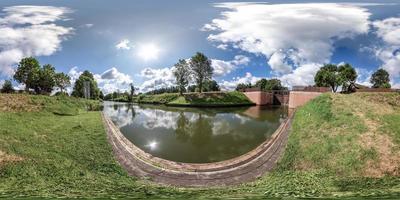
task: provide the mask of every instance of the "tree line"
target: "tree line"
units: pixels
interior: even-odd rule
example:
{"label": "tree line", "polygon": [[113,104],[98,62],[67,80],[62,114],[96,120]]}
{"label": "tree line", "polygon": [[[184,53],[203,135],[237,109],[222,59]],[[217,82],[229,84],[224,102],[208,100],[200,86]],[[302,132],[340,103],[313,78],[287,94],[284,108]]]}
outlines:
{"label": "tree line", "polygon": [[236,91],[244,91],[245,89],[252,88],[257,88],[264,91],[277,90],[287,90],[288,88],[283,86],[280,80],[275,78],[271,79],[267,79],[263,78],[259,80],[253,85],[249,82],[250,83],[239,83],[236,88]]}
{"label": "tree line", "polygon": [[[44,95],[48,95],[52,93],[55,88],[59,90],[55,95],[68,95],[65,91],[67,87],[71,86],[71,78],[66,74],[62,72],[57,73],[54,67],[50,64],[46,64],[41,66],[39,62],[36,58],[32,57],[22,58],[18,64],[13,79],[18,83],[25,85],[24,91],[28,93],[39,94]],[[71,95],[77,97],[84,98],[84,93],[83,88],[84,82],[88,81],[90,86],[90,99],[98,99],[103,95],[99,89],[92,73],[86,70],[79,77],[75,82]],[[6,80],[3,85],[1,92],[8,93],[14,92],[11,80]]]}
{"label": "tree line", "polygon": [[[330,64],[326,64],[318,70],[314,78],[315,86],[320,87],[330,87],[333,92],[337,92],[338,88],[341,87],[341,92],[348,93],[355,92],[357,88],[356,81],[358,76],[356,71],[350,64],[346,63],[341,65]],[[370,83],[372,84],[372,88],[391,88],[389,74],[385,69],[379,69],[373,73],[370,79]]]}

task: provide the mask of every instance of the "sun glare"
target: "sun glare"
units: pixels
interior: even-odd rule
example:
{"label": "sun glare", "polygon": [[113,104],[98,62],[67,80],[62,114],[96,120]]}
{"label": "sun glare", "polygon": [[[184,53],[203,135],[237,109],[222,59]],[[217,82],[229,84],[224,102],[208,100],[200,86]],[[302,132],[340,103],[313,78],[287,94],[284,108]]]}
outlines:
{"label": "sun glare", "polygon": [[160,50],[157,45],[151,43],[149,44],[145,44],[140,46],[138,50],[138,56],[147,61],[148,60],[153,60],[158,58],[158,53],[159,55]]}

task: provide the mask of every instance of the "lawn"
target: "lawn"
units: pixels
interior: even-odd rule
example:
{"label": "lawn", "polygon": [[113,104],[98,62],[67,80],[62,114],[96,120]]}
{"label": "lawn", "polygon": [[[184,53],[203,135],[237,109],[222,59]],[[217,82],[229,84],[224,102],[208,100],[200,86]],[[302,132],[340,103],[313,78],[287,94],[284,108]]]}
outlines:
{"label": "lawn", "polygon": [[196,93],[185,93],[181,96],[176,93],[170,93],[151,95],[139,95],[136,102],[140,103],[163,104],[170,106],[199,106],[208,107],[219,106],[217,107],[224,106],[237,106],[250,105],[254,105],[243,93],[234,91],[236,92],[218,92]]}
{"label": "lawn", "polygon": [[[13,103],[0,101],[0,166],[0,197],[47,197],[122,198],[126,197],[137,198],[247,198],[286,197],[400,197],[400,179],[399,175],[400,157],[400,94],[358,93],[349,95],[335,94],[324,94],[297,110],[286,150],[276,169],[254,182],[232,187],[195,189],[189,189],[155,186],[128,176],[114,159],[102,125],[100,113],[96,111],[86,111],[87,103],[81,99],[79,104],[73,99],[57,99],[53,97],[31,96],[5,96],[0,93],[0,100],[14,99]],[[51,110],[58,107],[68,108],[79,112],[60,114]],[[14,104],[13,108],[4,108],[4,105]],[[57,106],[58,102],[69,106]]]}

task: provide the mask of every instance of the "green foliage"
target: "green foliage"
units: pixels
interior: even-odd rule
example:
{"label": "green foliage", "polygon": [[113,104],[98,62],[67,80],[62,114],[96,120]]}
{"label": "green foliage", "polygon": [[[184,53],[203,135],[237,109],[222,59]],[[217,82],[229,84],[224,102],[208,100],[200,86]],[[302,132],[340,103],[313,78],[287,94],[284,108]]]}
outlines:
{"label": "green foliage", "polygon": [[188,63],[184,59],[180,59],[179,62],[174,65],[175,67],[173,73],[175,77],[177,85],[178,85],[180,95],[182,95],[185,90],[185,89],[189,82],[190,75],[190,71]]}
{"label": "green foliage", "polygon": [[134,83],[130,83],[130,94],[128,100],[130,102],[134,101],[133,100],[133,99],[135,92],[135,88],[133,84]]}
{"label": "green foliage", "polygon": [[204,92],[211,92],[220,91],[220,88],[218,84],[215,80],[207,80],[209,81],[205,81],[203,89]]}
{"label": "green foliage", "polygon": [[331,87],[331,88],[335,93],[340,85],[341,87],[342,85],[342,91],[347,93],[356,91],[355,90],[355,81],[357,78],[357,74],[355,70],[351,65],[347,63],[343,65],[337,66],[333,64],[327,64],[320,68],[318,72],[316,74],[314,78],[314,79],[316,86],[321,87]]}
{"label": "green foliage", "polygon": [[342,84],[341,79],[338,72],[338,67],[335,65],[331,64],[327,64],[325,65],[319,69],[314,78],[314,79],[316,86],[321,87],[331,87],[334,92],[336,92],[338,87],[338,86]]}
{"label": "green foliage", "polygon": [[203,54],[199,52],[197,52],[191,59],[189,65],[197,85],[200,93],[203,91],[203,87],[204,81],[211,80],[213,73],[213,69],[211,65],[211,60],[210,60]]}
{"label": "green foliage", "polygon": [[88,81],[90,84],[90,98],[93,99],[98,99],[99,97],[100,91],[94,78],[92,73],[86,70],[79,76],[79,77],[76,81],[73,89],[72,96],[77,97],[84,98],[84,82]]}
{"label": "green foliage", "polygon": [[138,103],[142,103],[159,104],[165,104],[174,100],[177,98],[178,98],[179,94],[177,93],[162,93],[164,94],[148,95],[139,95],[138,99]]}
{"label": "green foliage", "polygon": [[55,78],[56,72],[55,74],[55,69],[52,65],[48,64],[45,64],[39,71],[39,78],[35,84],[34,85],[34,89],[37,94],[50,94],[53,89],[54,86],[56,86]]}
{"label": "green foliage", "polygon": [[340,75],[342,84],[342,92],[348,93],[353,92],[355,92],[355,82],[357,78],[357,73],[353,67],[349,64],[345,63],[347,64],[341,65],[339,66],[338,71]]}
{"label": "green foliage", "polygon": [[30,87],[31,88],[33,89],[39,78],[40,66],[39,62],[36,59],[32,57],[27,57],[29,58],[23,58],[19,63],[16,71],[13,77],[18,83],[19,83],[25,84],[25,91],[29,91]]}
{"label": "green foliage", "polygon": [[221,106],[244,105],[253,105],[253,104],[243,93],[234,91],[234,92],[209,93],[204,93],[200,94],[196,93],[188,93],[172,101],[168,102],[167,106],[168,105],[183,106],[187,105],[188,106]]}
{"label": "green foliage", "polygon": [[61,93],[62,92],[66,89],[66,87],[70,86],[71,82],[70,84],[70,78],[66,73],[65,75],[62,71],[61,73],[56,73],[54,77],[55,85],[56,86],[60,89]]}
{"label": "green foliage", "polygon": [[[283,86],[282,85],[280,80],[278,79],[270,79],[268,80],[264,78],[256,82],[255,86],[261,89],[262,90],[287,90],[287,88]],[[244,86],[239,86],[242,87]]]}
{"label": "green foliage", "polygon": [[252,88],[252,87],[251,83],[239,83],[236,88],[235,90],[237,91],[241,91],[246,89],[247,88]]}
{"label": "green foliage", "polygon": [[195,85],[190,85],[189,87],[188,85],[187,91],[190,92],[196,92],[197,86]]}
{"label": "green foliage", "polygon": [[391,88],[390,81],[389,73],[385,70],[383,69],[379,69],[373,73],[371,77],[370,82],[374,85],[371,87],[376,88]]}
{"label": "green foliage", "polygon": [[42,67],[41,68],[39,63],[36,59],[32,57],[23,58],[20,62],[14,75],[14,78],[17,82],[25,84],[25,91],[29,91],[29,89],[33,89],[36,94],[50,94],[55,86],[59,87],[61,89],[61,93],[70,83],[70,77],[63,73],[56,73],[55,68],[51,65],[47,64]]}
{"label": "green foliage", "polygon": [[14,91],[11,80],[5,80],[3,85],[0,91],[2,93],[13,93]]}

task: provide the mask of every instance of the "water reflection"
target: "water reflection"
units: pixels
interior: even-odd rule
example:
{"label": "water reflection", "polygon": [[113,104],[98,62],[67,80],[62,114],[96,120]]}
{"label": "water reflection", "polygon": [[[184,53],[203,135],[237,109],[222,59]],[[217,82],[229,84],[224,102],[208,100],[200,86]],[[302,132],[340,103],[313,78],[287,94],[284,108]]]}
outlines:
{"label": "water reflection", "polygon": [[105,114],[117,125],[125,136],[138,147],[158,157],[175,161],[196,163],[221,161],[241,155],[253,149],[267,139],[277,128],[282,121],[286,116],[285,108],[259,107],[223,108],[203,109],[205,108],[180,108],[151,105],[132,105],[120,103],[105,102],[104,109]]}

